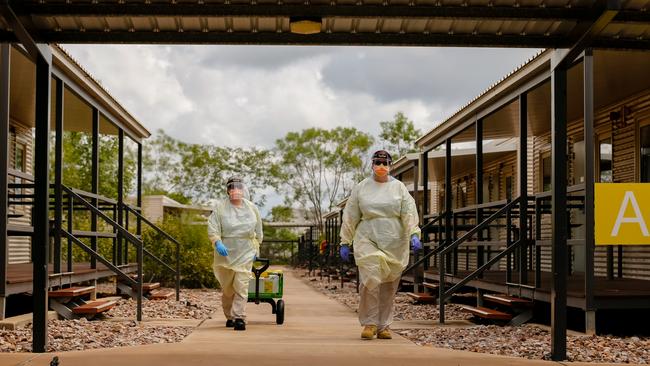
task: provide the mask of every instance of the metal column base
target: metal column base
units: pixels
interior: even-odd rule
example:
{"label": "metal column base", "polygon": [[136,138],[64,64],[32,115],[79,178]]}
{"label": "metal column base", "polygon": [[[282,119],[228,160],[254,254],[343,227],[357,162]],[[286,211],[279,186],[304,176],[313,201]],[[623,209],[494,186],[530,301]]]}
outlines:
{"label": "metal column base", "polygon": [[588,335],[595,335],[597,331],[596,326],[596,311],[594,310],[586,310],[585,313],[585,333]]}

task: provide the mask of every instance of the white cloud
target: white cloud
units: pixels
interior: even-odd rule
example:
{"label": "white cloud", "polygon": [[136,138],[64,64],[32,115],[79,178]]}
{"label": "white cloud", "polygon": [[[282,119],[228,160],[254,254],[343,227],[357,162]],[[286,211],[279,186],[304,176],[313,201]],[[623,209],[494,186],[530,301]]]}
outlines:
{"label": "white cloud", "polygon": [[167,134],[187,142],[207,143],[225,146],[250,146],[273,147],[275,140],[289,132],[311,127],[331,128],[338,126],[354,126],[376,136],[379,132],[379,121],[390,120],[397,111],[403,111],[422,132],[426,132],[476,95],[532,55],[535,50],[519,50],[416,48],[199,46],[170,46],[70,45],[65,47],[93,75],[151,132],[163,128]]}

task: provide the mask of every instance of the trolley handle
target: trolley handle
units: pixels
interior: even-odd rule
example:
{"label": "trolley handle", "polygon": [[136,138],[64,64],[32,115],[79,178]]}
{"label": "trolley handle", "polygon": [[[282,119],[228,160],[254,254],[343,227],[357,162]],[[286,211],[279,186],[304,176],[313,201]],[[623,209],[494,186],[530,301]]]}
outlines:
{"label": "trolley handle", "polygon": [[270,260],[265,258],[258,258],[254,261],[263,263],[262,267],[255,267],[255,263],[253,263],[253,266],[252,271],[255,275],[255,304],[259,304],[260,300],[259,295],[259,281],[261,274],[269,268],[270,264]]}
{"label": "trolley handle", "polygon": [[255,262],[253,265],[252,271],[255,275],[257,280],[258,279],[259,279],[262,273],[266,271],[269,268],[270,264],[270,260],[265,258],[258,258],[254,261],[263,263],[262,267],[255,267]]}

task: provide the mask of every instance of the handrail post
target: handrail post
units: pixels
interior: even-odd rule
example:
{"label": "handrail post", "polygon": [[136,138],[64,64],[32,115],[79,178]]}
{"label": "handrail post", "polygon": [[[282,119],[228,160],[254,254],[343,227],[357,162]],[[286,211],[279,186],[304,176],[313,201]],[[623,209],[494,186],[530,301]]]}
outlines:
{"label": "handrail post", "polygon": [[176,301],[180,301],[180,243],[176,241],[176,294]]}
{"label": "handrail post", "polygon": [[[67,220],[67,224],[68,232],[71,233],[73,232],[73,227],[74,205],[74,199],[72,195],[68,194],[68,205]],[[67,271],[72,273],[73,264],[72,241],[68,236],[67,261]]]}
{"label": "handrail post", "polygon": [[136,314],[137,321],[142,321],[142,308],[143,286],[143,258],[144,256],[143,251],[143,247],[142,243],[137,246],[137,274],[138,278],[137,285],[137,316]]}
{"label": "handrail post", "polygon": [[[506,248],[510,247],[512,241],[511,232],[512,227],[511,226],[511,209],[509,208],[506,212]],[[512,255],[510,252],[507,256],[506,273],[506,282],[512,282],[512,271],[511,267],[512,263]]]}

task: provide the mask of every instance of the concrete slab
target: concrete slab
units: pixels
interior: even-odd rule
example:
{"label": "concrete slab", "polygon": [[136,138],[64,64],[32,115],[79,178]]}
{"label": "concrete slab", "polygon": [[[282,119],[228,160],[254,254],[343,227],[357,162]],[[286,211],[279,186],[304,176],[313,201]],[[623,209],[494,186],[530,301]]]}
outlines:
{"label": "concrete slab", "polygon": [[[0,329],[14,330],[20,327],[24,327],[32,323],[33,314],[31,313],[21,315],[7,318],[0,320]],[[48,320],[54,320],[58,319],[58,314],[54,311],[48,311]]]}

